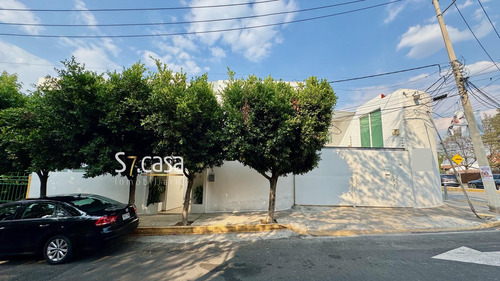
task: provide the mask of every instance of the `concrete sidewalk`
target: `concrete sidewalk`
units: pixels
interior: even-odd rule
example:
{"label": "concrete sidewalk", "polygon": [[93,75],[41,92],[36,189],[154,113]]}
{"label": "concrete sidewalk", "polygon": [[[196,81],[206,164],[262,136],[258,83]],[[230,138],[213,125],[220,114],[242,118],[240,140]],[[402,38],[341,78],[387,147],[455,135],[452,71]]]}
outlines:
{"label": "concrete sidewalk", "polygon": [[489,219],[479,219],[463,204],[459,206],[448,203],[441,207],[421,209],[406,208],[327,207],[296,206],[290,210],[277,212],[277,218],[278,224],[261,224],[260,221],[266,217],[266,212],[215,213],[197,214],[190,214],[189,220],[194,222],[189,226],[173,226],[181,220],[181,214],[144,215],[140,216],[140,225],[135,234],[144,235],[204,234],[270,231],[288,229],[303,235],[324,236],[343,236],[398,233],[409,233],[475,230],[496,227],[500,227],[500,223],[494,213],[487,214]]}

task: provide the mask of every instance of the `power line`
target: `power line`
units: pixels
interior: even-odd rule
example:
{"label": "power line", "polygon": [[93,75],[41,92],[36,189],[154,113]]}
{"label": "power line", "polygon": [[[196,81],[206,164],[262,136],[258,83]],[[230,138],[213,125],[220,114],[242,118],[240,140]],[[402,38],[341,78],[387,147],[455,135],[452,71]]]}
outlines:
{"label": "power line", "polygon": [[490,23],[496,33],[499,38],[500,38],[500,35],[494,25],[486,11],[482,4],[480,0],[478,0],[479,3],[483,11]]}
{"label": "power line", "polygon": [[[398,106],[384,109],[384,113],[395,112],[399,110],[404,109],[420,106],[427,106],[429,107],[432,102],[432,100],[423,103],[404,106]],[[337,118],[333,118],[332,122],[333,121],[339,121],[348,120],[354,117],[357,117],[366,115],[366,113],[355,113],[352,115],[344,116]],[[459,96],[458,92],[457,94],[447,96],[446,98],[450,98],[454,97]],[[334,110],[334,115],[336,111],[343,111],[346,109],[340,109],[338,110]],[[374,105],[369,105],[375,107],[377,106],[375,103]],[[355,107],[359,109],[360,106]]]}
{"label": "power line", "polygon": [[117,35],[48,35],[28,34],[6,33],[0,33],[0,36],[30,37],[47,38],[128,38],[151,37],[177,36],[186,35],[205,34],[252,29],[284,25],[294,23],[305,22],[353,13],[371,9],[403,1],[401,0],[395,0],[392,1],[370,6],[351,10],[332,14],[314,17],[295,20],[284,22],[244,27],[202,31],[183,32],[167,33],[145,34]]}
{"label": "power line", "polygon": [[175,10],[198,9],[217,8],[226,7],[230,7],[246,5],[262,4],[266,3],[280,1],[278,0],[262,0],[264,1],[226,4],[212,5],[196,6],[188,7],[190,6],[176,7],[163,7],[141,8],[118,8],[96,9],[37,9],[15,8],[0,8],[0,11],[31,12],[110,12],[133,11],[140,11],[163,10]]}
{"label": "power line", "polygon": [[[346,111],[359,108],[362,104],[361,105],[357,105],[346,107],[341,108],[340,111]],[[372,105],[374,106],[381,105],[387,101],[383,99],[382,99],[377,103],[373,103]],[[437,81],[432,84],[433,85],[437,84],[435,83],[442,79],[442,77],[441,76]],[[446,78],[445,80],[441,83],[445,83],[446,82]],[[447,74],[447,76],[450,76],[452,74]],[[431,88],[430,86],[428,89]],[[431,93],[429,92],[428,92],[429,94]]]}
{"label": "power line", "polygon": [[448,5],[441,14],[444,15],[445,12],[454,4],[456,4],[454,3],[458,0],[453,0],[453,2]]}
{"label": "power line", "polygon": [[479,40],[468,23],[458,7],[458,4],[457,6],[456,3],[454,4],[458,12],[466,25],[478,43],[485,53],[497,68],[500,70],[500,68],[492,58]]}
{"label": "power line", "polygon": [[[416,83],[426,79],[437,73],[439,73],[439,71],[436,71],[432,73],[408,82],[397,84],[383,86],[377,87],[370,87],[370,90],[381,90],[399,87],[401,86],[405,86],[407,85]],[[339,88],[335,88],[335,90],[346,91],[360,91],[360,89],[358,88],[351,89]]]}
{"label": "power line", "polygon": [[411,68],[400,70],[389,72],[359,77],[344,79],[339,80],[329,81],[330,84],[337,83],[346,82],[351,81],[364,79],[382,76],[395,74],[400,73],[417,70],[436,66],[440,69],[438,70],[441,71],[441,67],[440,64],[432,64],[430,65],[423,66],[412,68]]}
{"label": "power line", "polygon": [[354,1],[346,2],[329,5],[322,6],[302,9],[290,11],[286,11],[263,14],[258,15],[237,17],[215,19],[199,20],[188,21],[170,22],[137,23],[126,23],[104,24],[53,24],[31,23],[20,23],[4,22],[0,22],[0,25],[30,26],[51,27],[112,27],[135,26],[146,26],[169,25],[177,25],[188,24],[205,23],[236,20],[256,18],[273,16],[277,15],[281,15],[325,9],[340,6],[362,2],[367,0],[356,0]]}
{"label": "power line", "polygon": [[482,95],[492,103],[490,104],[492,104],[498,108],[500,108],[500,103],[499,103],[482,90],[478,88],[475,84],[467,80],[466,82],[469,87],[471,87],[476,90],[476,91]]}

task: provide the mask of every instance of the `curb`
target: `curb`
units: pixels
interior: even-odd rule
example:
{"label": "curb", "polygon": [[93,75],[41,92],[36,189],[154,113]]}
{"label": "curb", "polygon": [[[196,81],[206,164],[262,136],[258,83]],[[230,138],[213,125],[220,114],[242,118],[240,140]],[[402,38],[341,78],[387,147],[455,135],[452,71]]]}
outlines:
{"label": "curb", "polygon": [[246,225],[240,224],[242,225],[225,225],[203,226],[178,226],[156,227],[138,227],[134,232],[134,234],[143,236],[170,235],[198,234],[215,234],[234,233],[257,232],[264,232],[280,230],[286,230],[288,226],[280,224],[264,224]]}
{"label": "curb", "polygon": [[139,227],[134,231],[134,235],[145,236],[186,235],[218,234],[233,233],[265,232],[283,230],[290,230],[295,232],[300,235],[308,235],[320,237],[325,236],[347,237],[352,236],[390,234],[410,234],[427,233],[450,232],[454,232],[478,230],[500,227],[500,221],[481,223],[475,226],[448,228],[400,229],[371,229],[349,230],[327,230],[323,231],[309,230],[305,227],[295,224],[267,224],[245,225],[191,226],[146,227]]}
{"label": "curb", "polygon": [[[466,192],[472,192],[485,193],[485,190],[483,189],[479,189],[465,188]],[[447,191],[461,191],[463,190],[459,187],[447,187]],[[499,190],[496,192],[500,194],[500,190]],[[444,188],[441,189],[444,190]]]}
{"label": "curb", "polygon": [[479,230],[494,228],[500,226],[500,221],[491,222],[483,223],[481,225],[465,227],[447,228],[436,228],[414,229],[396,229],[386,230],[382,229],[364,230],[345,230],[323,231],[308,231],[308,234],[312,236],[335,236],[339,237],[342,236],[346,237],[351,236],[370,235],[391,234],[410,234],[429,233],[452,232]]}

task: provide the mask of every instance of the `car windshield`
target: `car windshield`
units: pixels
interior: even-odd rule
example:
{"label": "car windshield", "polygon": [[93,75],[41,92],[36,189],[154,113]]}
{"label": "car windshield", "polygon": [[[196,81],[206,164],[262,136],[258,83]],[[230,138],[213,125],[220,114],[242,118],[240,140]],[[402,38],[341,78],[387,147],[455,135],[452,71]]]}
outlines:
{"label": "car windshield", "polygon": [[99,196],[94,196],[90,197],[86,196],[77,196],[79,197],[74,197],[67,202],[86,212],[93,212],[100,211],[113,206],[121,205],[121,203],[117,201],[107,198]]}

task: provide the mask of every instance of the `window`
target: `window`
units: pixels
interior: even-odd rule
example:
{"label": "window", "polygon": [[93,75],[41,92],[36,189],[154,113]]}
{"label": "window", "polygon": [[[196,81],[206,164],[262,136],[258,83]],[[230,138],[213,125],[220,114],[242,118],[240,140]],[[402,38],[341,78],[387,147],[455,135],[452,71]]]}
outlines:
{"label": "window", "polygon": [[382,129],[381,112],[382,111],[378,110],[360,118],[360,123],[361,147],[383,147],[383,136]]}
{"label": "window", "polygon": [[118,202],[110,199],[98,196],[93,196],[91,197],[76,197],[73,199],[69,201],[69,203],[77,207],[77,208],[86,212],[94,212],[103,210],[110,207],[114,205],[118,205],[122,204]]}
{"label": "window", "polygon": [[29,205],[28,205],[21,218],[22,219],[44,218],[49,218],[54,216],[55,208],[56,207],[52,204],[46,203],[33,203]]}
{"label": "window", "polygon": [[10,205],[0,206],[0,221],[9,220],[13,219],[16,212],[20,206],[19,204],[14,204]]}
{"label": "window", "polygon": [[69,212],[62,208],[63,207],[58,206],[56,209],[55,213],[55,217],[69,217],[72,215]]}

